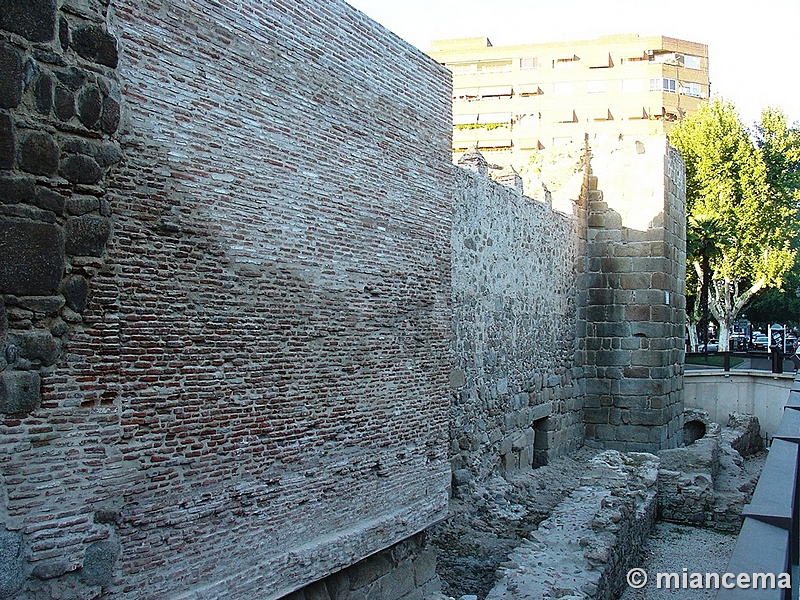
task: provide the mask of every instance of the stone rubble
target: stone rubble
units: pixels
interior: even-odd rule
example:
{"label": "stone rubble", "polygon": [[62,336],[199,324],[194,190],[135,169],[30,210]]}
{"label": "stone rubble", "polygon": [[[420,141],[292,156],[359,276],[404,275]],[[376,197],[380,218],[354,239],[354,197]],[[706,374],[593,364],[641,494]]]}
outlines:
{"label": "stone rubble", "polygon": [[656,514],[658,459],[653,454],[605,451],[590,461],[587,476],[581,479],[581,486],[570,494],[523,544],[515,550],[501,566],[502,577],[489,594],[487,600],[515,600],[551,598],[582,599],[586,598],[613,599],[623,590],[624,577],[655,522]]}
{"label": "stone rubble", "polygon": [[[629,569],[658,559],[646,549],[663,547],[665,536],[679,547],[683,535],[698,547],[697,532],[703,537],[738,532],[742,507],[749,499],[764,461],[758,422],[753,416],[732,414],[726,427],[710,422],[707,414],[689,410],[685,421],[703,420],[704,436],[685,447],[659,452],[659,456],[643,453],[593,452],[585,448],[573,456],[558,458],[545,466],[507,480],[495,477],[480,484],[470,481],[461,498],[453,499],[450,519],[433,529],[432,539],[439,552],[439,572],[443,581],[442,600],[515,600],[557,598],[570,600],[618,598],[628,588],[624,577]],[[723,564],[732,544],[722,544],[717,561]],[[692,567],[694,556],[683,552],[681,567]],[[698,524],[715,529],[719,533],[697,528]],[[655,529],[657,518],[679,523],[663,522]]]}

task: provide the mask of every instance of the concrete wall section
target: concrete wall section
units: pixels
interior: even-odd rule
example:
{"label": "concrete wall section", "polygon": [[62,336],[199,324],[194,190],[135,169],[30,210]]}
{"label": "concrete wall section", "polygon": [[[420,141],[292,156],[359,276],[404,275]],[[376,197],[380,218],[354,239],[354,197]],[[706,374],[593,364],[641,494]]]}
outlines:
{"label": "concrete wall section", "polygon": [[582,403],[580,383],[582,369],[575,366],[577,273],[579,243],[577,219],[554,211],[549,205],[529,198],[487,179],[484,170],[478,173],[460,169],[455,173],[452,281],[453,289],[453,332],[456,363],[450,381],[453,391],[451,423],[451,452],[457,482],[494,472],[508,474],[546,462],[547,458],[582,445]]}
{"label": "concrete wall section", "polygon": [[[12,416],[4,422],[2,517],[21,549],[14,573],[34,598],[66,589],[83,598],[107,589],[118,597],[155,598],[186,597],[275,598],[408,538],[445,515],[450,474],[447,440],[450,309],[450,78],[444,69],[339,0],[322,4],[300,0],[237,3],[121,0],[111,4],[107,30],[119,40],[122,122],[119,137],[125,157],[108,182],[114,224],[104,263],[91,252],[79,265],[92,276],[90,302],[83,314],[66,313],[77,325],[57,367],[42,374],[42,406],[27,417]],[[58,85],[67,89],[79,75],[65,68]],[[92,184],[79,181],[81,197],[102,194]],[[109,84],[93,83],[100,102]],[[77,144],[69,147],[86,155],[95,149]],[[106,38],[95,31],[95,54]]]}
{"label": "concrete wall section", "polygon": [[687,407],[697,408],[708,412],[712,421],[719,423],[727,423],[730,413],[740,413],[753,415],[758,418],[762,436],[770,438],[775,434],[782,417],[787,395],[793,386],[794,374],[775,374],[753,371],[732,371],[728,373],[714,372],[696,372],[688,371],[685,375],[685,402]]}
{"label": "concrete wall section", "polygon": [[653,451],[678,445],[682,431],[683,345],[685,313],[685,175],[683,163],[677,151],[668,147],[663,136],[638,140],[611,141],[593,146],[592,166],[594,190],[589,191],[587,247],[588,259],[586,313],[587,333],[585,343],[587,371],[586,403],[587,443],[605,448],[639,451]]}

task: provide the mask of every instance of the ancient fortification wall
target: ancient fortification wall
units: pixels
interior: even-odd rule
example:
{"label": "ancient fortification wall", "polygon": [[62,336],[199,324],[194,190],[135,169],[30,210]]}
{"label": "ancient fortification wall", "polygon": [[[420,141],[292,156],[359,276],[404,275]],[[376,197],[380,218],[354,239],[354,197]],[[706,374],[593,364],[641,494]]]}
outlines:
{"label": "ancient fortification wall", "polygon": [[670,148],[662,136],[641,140],[609,141],[592,146],[592,175],[588,197],[588,223],[587,252],[585,361],[587,365],[585,416],[587,444],[619,450],[654,452],[680,444],[682,435],[684,322],[685,318],[685,167],[678,152]]}
{"label": "ancient fortification wall", "polygon": [[464,483],[475,477],[482,479],[491,473],[510,474],[546,463],[547,458],[581,447],[583,438],[581,379],[584,367],[575,363],[577,320],[576,308],[580,245],[579,221],[573,216],[554,211],[551,205],[521,195],[515,190],[487,179],[486,162],[479,154],[466,155],[460,163],[471,170],[457,169],[454,176],[453,256],[452,260],[454,368],[449,379],[453,390],[451,413],[451,450],[456,483]]}
{"label": "ancient fortification wall", "polygon": [[[4,259],[4,333],[22,355],[3,371],[6,420],[3,425],[3,522],[17,549],[7,571],[16,592],[33,596],[66,587],[89,596],[106,587],[120,597],[157,598],[201,594],[234,598],[275,598],[405,539],[445,516],[450,478],[447,443],[450,308],[449,73],[342,2],[244,2],[230,8],[214,2],[151,3],[121,0],[103,14],[80,15],[85,2],[33,3],[4,15],[3,69],[17,86],[3,101],[2,135],[18,149],[2,159],[16,197],[3,196],[3,248],[45,264],[32,284]],[[120,157],[106,140],[116,129],[114,97],[121,101],[123,120],[118,137],[125,158],[100,188],[103,167]],[[62,352],[53,331],[65,336]],[[34,399],[41,376],[41,405]]]}
{"label": "ancient fortification wall", "polygon": [[[544,175],[535,200],[486,179],[484,165],[469,173],[450,165],[450,76],[446,70],[339,0],[245,1],[229,5],[207,0],[36,1],[4,3],[0,16],[0,295],[0,597],[94,597],[104,592],[119,598],[277,598],[315,582],[296,598],[418,597],[436,590],[435,557],[422,531],[446,515],[450,483],[521,472],[587,442],[622,449],[669,447],[680,432],[682,320],[682,166],[665,145],[619,147],[615,164],[593,163],[598,189],[586,192],[590,179],[584,149],[568,160],[558,187]],[[652,189],[633,202],[656,209],[649,221],[623,215],[610,190],[633,193],[612,178],[651,173]]]}

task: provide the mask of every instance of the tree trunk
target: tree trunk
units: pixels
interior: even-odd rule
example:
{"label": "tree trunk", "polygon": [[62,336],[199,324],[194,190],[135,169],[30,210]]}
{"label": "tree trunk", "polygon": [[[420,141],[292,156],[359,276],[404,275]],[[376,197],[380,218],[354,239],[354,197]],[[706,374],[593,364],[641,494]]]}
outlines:
{"label": "tree trunk", "polygon": [[702,270],[698,262],[696,260],[694,263],[695,270],[698,274],[697,294],[691,310],[687,312],[686,316],[687,322],[687,330],[689,341],[689,352],[697,352],[699,347],[698,330],[700,324],[702,320],[701,298],[702,294],[702,287],[701,283],[703,279]]}
{"label": "tree trunk", "polygon": [[765,281],[763,277],[740,295],[738,281],[727,279],[713,281],[713,297],[709,304],[711,312],[718,322],[719,326],[719,334],[718,338],[720,352],[729,350],[730,335],[734,321],[742,309],[750,300],[764,285]]}

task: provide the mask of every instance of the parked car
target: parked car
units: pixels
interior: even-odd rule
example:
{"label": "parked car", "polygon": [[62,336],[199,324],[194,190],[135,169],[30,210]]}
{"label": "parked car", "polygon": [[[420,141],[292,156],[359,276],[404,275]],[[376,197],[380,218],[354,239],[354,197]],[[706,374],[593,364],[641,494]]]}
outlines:
{"label": "parked car", "polygon": [[770,344],[770,341],[768,336],[764,334],[759,334],[754,337],[753,342],[753,348],[756,350],[767,350]]}
{"label": "parked car", "polygon": [[[719,349],[719,345],[717,340],[711,339],[708,341],[707,350],[709,352],[717,352]],[[701,342],[697,346],[697,352],[705,352],[706,350],[705,344]]]}
{"label": "parked car", "polygon": [[792,334],[788,334],[786,338],[785,346],[785,350],[787,355],[794,354],[797,349],[798,341],[796,336]]}
{"label": "parked car", "polygon": [[735,333],[730,336],[732,350],[737,351],[748,350],[747,336],[742,333]]}

